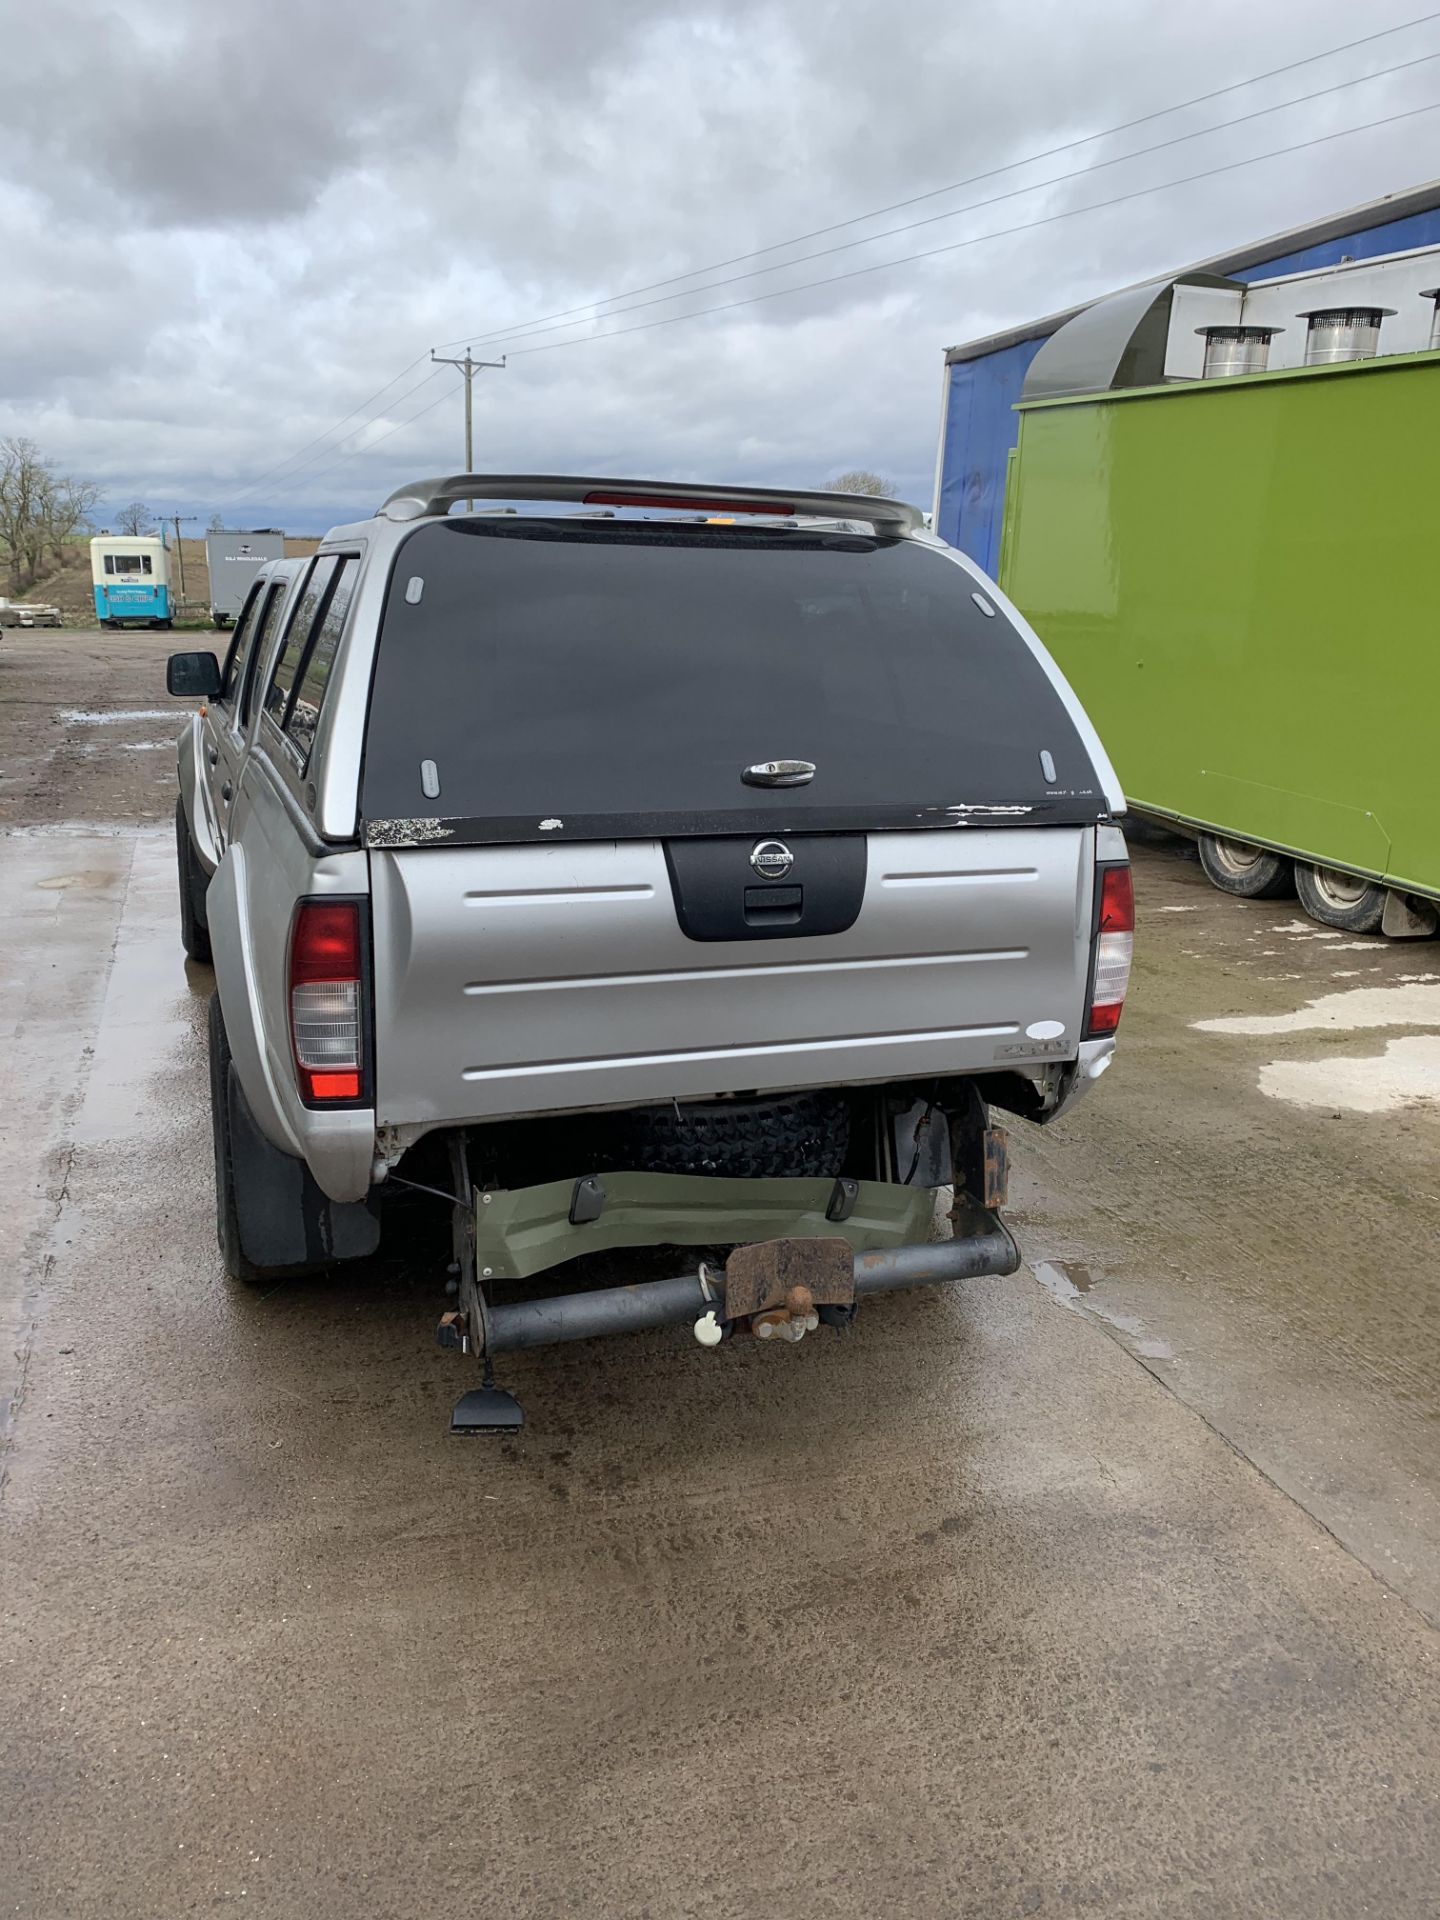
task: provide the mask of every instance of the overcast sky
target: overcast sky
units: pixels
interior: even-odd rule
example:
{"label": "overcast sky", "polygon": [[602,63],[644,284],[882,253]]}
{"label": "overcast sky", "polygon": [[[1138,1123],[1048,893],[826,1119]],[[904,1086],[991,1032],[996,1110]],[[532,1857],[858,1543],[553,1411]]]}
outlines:
{"label": "overcast sky", "polygon": [[[477,467],[814,483],[849,465],[875,468],[929,504],[944,347],[1440,174],[1440,113],[1424,114],[1183,186],[1162,182],[1440,101],[1440,60],[1381,77],[1378,70],[1440,48],[1440,17],[1190,109],[821,238],[699,276],[725,288],[519,338],[551,316],[927,193],[1416,17],[1405,5],[1128,0],[1001,5],[937,0],[350,0],[124,0],[0,0],[0,432],[29,434],[62,468],[101,483],[107,499],[307,532],[367,513],[400,480],[462,464],[459,376],[409,364],[437,345],[510,361],[475,381]],[[831,285],[606,339],[598,336],[953,243],[1149,187],[1142,197]],[[1363,74],[1363,83],[1061,184],[1034,184]],[[732,277],[938,214],[918,230],[740,281]]]}

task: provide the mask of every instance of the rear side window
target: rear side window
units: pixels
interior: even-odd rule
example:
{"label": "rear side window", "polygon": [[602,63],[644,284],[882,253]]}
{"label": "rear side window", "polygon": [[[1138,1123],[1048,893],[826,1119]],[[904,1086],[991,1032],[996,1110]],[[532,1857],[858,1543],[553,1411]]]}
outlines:
{"label": "rear side window", "polygon": [[354,588],[359,559],[349,555],[342,560],[333,578],[317,629],[312,634],[285,727],[303,763],[308,760]]}
{"label": "rear side window", "polygon": [[235,625],[223,672],[220,699],[223,703],[232,701],[248,659],[260,597],[263,589],[258,581],[251,589]]}
{"label": "rear side window", "polygon": [[[366,823],[443,817],[456,841],[964,825],[993,820],[1030,824],[1094,821],[1106,809],[1103,792],[1056,685],[1005,616],[977,601],[974,578],[951,560],[914,542],[865,535],[632,522],[593,528],[572,522],[453,519],[418,528],[398,553],[384,613],[367,736],[362,806]],[[814,763],[809,784],[768,790],[744,779],[746,771],[781,758]]]}
{"label": "rear side window", "polygon": [[305,591],[290,622],[284,644],[276,660],[265,696],[264,710],[279,726],[283,723],[300,660],[333,577],[337,562],[333,556],[322,556],[313,565]]}
{"label": "rear side window", "polygon": [[240,668],[244,678],[240,690],[239,728],[243,731],[248,725],[254,703],[254,695],[259,669],[274,635],[286,594],[286,581],[277,581],[269,589],[256,628],[254,643],[249,650],[249,664]]}

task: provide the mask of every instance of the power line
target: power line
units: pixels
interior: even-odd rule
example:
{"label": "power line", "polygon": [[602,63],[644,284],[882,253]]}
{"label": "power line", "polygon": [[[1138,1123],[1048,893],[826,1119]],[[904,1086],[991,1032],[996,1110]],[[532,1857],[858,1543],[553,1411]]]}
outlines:
{"label": "power line", "polygon": [[[564,330],[550,327],[549,323],[566,321],[573,316],[590,313],[591,309],[606,306],[614,306],[617,301],[629,300],[661,288],[678,285],[682,282],[750,260],[762,259],[766,256],[862,223],[965,188],[1056,156],[1103,139],[1111,138],[1135,128],[1206,103],[1227,94],[1257,85],[1285,74],[1373,43],[1383,38],[1389,37],[1429,23],[1440,18],[1440,12],[1432,12],[1384,29],[1380,29],[1345,43],[1281,65],[1243,80],[1224,85],[1170,106],[1153,110],[1106,129],[1065,142],[1026,157],[937,188],[801,234],[777,243],[713,263],[612,295],[600,297],[576,307],[538,318],[534,321],[517,323],[509,329],[500,329],[487,334],[462,336],[453,341],[440,343],[446,347],[473,342],[481,343],[513,337],[522,338],[534,337],[543,331]],[[295,469],[285,476],[288,481],[299,477],[299,469],[308,464],[306,456],[320,457],[332,449],[322,445],[350,420],[358,416],[425,361],[422,354],[349,412],[299,448],[240,488],[224,505],[233,506],[255,491],[267,481],[283,473],[286,468]],[[841,248],[821,251],[798,259],[779,262],[773,267],[761,271],[775,271],[784,266],[803,264],[806,260],[823,257],[829,252],[845,250]],[[853,246],[889,237],[895,233],[912,230],[910,225],[890,230],[886,233],[868,236],[866,240],[847,243]],[[1309,99],[1319,97],[1317,92],[1258,112],[1280,111],[1286,106],[1302,104]],[[940,220],[996,202],[982,201],[963,208],[953,209],[948,214],[934,216]],[[1160,149],[1154,147],[1140,150],[1099,165],[1118,164],[1118,159],[1132,159]],[[618,317],[621,313],[639,311],[638,307],[620,308],[612,314],[595,313],[592,317],[596,320]],[[704,286],[688,289],[690,293],[699,294],[733,282],[710,282]],[[697,317],[703,317],[703,312],[723,311],[724,307],[705,310],[701,313],[671,316],[675,319]],[[1085,172],[1100,170],[1098,166],[1077,170],[1075,174],[1059,176],[1060,179],[1078,177]],[[1356,79],[1377,78],[1397,69],[1392,67],[1370,75],[1358,76]],[[431,378],[433,374],[398,398],[401,402]],[[1019,193],[1040,189],[1053,182],[1040,182],[1027,189],[1017,189]],[[579,340],[551,343],[555,345],[580,344]],[[727,303],[737,306],[753,303],[749,301]],[[1177,137],[1181,139],[1201,137],[1197,134]],[[999,200],[1016,196],[1008,194],[995,197]],[[740,275],[735,277],[735,281],[754,276]],[[816,281],[811,285],[828,284],[828,281]],[[778,291],[802,291],[800,287]],[[1219,131],[1221,127],[1211,127],[1208,132]],[[876,270],[868,267],[859,271],[866,272]],[[833,276],[838,280],[853,276]],[[1178,144],[1178,140],[1160,145]],[[929,222],[915,222],[915,227]],[[921,259],[927,255],[908,256]],[[1340,85],[1350,85],[1358,82],[1345,82]],[[520,349],[520,351],[535,351],[539,349]],[[1336,89],[1323,89],[1319,92],[1333,91]],[[1220,125],[1240,124],[1236,121]],[[635,331],[640,329],[630,328],[622,331]],[[903,264],[898,261],[882,264]],[[646,304],[664,304],[664,302],[651,302]],[[1250,119],[1258,115],[1241,116]],[[764,295],[758,298],[768,298],[774,296]],[[323,471],[333,471],[333,466]],[[673,299],[684,295],[672,295]],[[342,458],[350,457],[347,452]]]}
{"label": "power line", "polygon": [[452,389],[446,389],[432,402],[404,420],[397,423],[365,445],[350,449],[328,467],[305,476],[307,483],[313,483],[326,476],[347,460],[361,453],[367,453],[397,432],[413,424],[447,400]]}
{"label": "power line", "polygon": [[794,246],[965,188],[1119,134],[1220,97],[1439,19],[1440,12],[1432,12],[1226,85],[1132,119],[943,186],[727,259],[609,296],[600,296],[579,306],[484,334],[471,334],[440,345],[447,346],[495,341],[528,329],[588,312],[591,308],[611,304]]}
{"label": "power line", "polygon": [[[1180,134],[1144,147],[970,203],[868,235],[845,241],[766,267],[756,268],[679,293],[663,294],[596,317],[597,321],[632,313],[748,280],[868,245],[1055,186],[1133,161],[1353,87],[1363,83],[1440,59],[1439,50],[1272,105],[1251,110],[1228,121]],[[538,326],[503,337],[507,348],[512,339],[525,339],[586,324],[572,319]]]}
{"label": "power line", "polygon": [[[528,323],[482,335],[463,336],[444,345],[460,344],[461,340],[484,341],[535,338],[541,333],[567,329],[550,323],[566,321],[572,315],[588,313],[594,307],[605,306],[737,264],[777,252],[884,215],[1039,162],[1056,155],[1119,134],[1234,92],[1439,19],[1440,12],[1432,12],[1263,72],[1242,81],[1233,82],[1168,107],[1157,109],[1096,133],[1090,134],[941,187],[740,255],[594,301]],[[1330,140],[1373,129],[1435,110],[1434,104],[1289,145],[1177,179],[1137,189],[1085,207],[1070,209],[1017,225],[852,270],[687,313],[674,314],[621,329],[528,347],[516,347],[516,354],[544,352],[676,323],[688,319],[696,319],[859,277],[950,252],[1033,229],[1080,213],[1103,210],[1149,193],[1202,180],[1256,162],[1289,154]],[[743,274],[726,281],[712,282],[667,297],[672,300],[710,291],[789,266],[796,266],[975,210],[1052,186],[1131,160],[1313,100],[1357,84],[1425,63],[1440,56],[1428,54],[1299,96],[1202,129],[1161,142],[998,195],[872,235]],[[354,419],[425,360],[423,354],[328,428],[241,489],[228,505],[255,491],[261,484],[291,466],[295,469],[285,476],[287,483],[301,476],[299,469],[307,464],[306,456],[321,457],[332,448],[320,446],[350,419]],[[356,454],[377,445],[440,404],[446,395],[402,421],[364,446],[356,445],[317,473],[302,475],[308,481],[319,479]],[[614,313],[592,315],[596,323],[667,302],[659,299],[617,309]],[[397,399],[399,404],[426,385],[439,371],[438,367]]]}
{"label": "power line", "polygon": [[[819,287],[831,285],[1035,229],[1091,212],[1104,210],[1144,196],[1207,179],[1277,157],[1282,157],[1360,133],[1385,127],[1440,110],[1440,100],[1345,129],[1341,129],[1163,182],[1153,183],[1087,206],[1072,208],[941,246],[786,288],[780,288],[686,314],[666,316],[607,333],[513,350],[518,355],[550,352],[726,312]],[[364,446],[352,448],[320,473],[306,476],[308,481],[318,480],[357,454],[371,449],[431,411],[448,397],[448,392]]]}
{"label": "power line", "polygon": [[[323,459],[326,455],[333,452],[348,439],[363,433],[366,427],[374,423],[372,419],[342,435],[340,440],[325,447],[318,447],[316,440],[306,444],[308,447],[317,447],[313,454],[302,448],[296,455],[290,456],[291,460],[298,461],[297,465],[292,466],[290,471],[283,476],[286,483],[303,476],[303,468],[317,458]],[[396,407],[429,384],[437,376],[438,368],[433,370],[396,397],[390,404]],[[267,480],[279,474],[289,462],[282,462],[279,467],[273,469],[251,482],[226,505],[233,505],[246,494],[253,492]],[[406,374],[424,362],[424,355],[418,360],[405,370]],[[317,440],[324,440],[333,428],[324,435],[318,436]],[[351,417],[363,409],[356,408],[353,412]],[[379,394],[370,396],[372,402]],[[404,378],[403,374],[396,378]],[[387,385],[395,385],[393,381]],[[302,460],[301,453],[306,456]],[[365,405],[371,404],[368,400]],[[382,393],[386,390],[381,388]]]}
{"label": "power line", "polygon": [[1211,178],[1258,162],[1295,153],[1325,143],[1440,110],[1440,100],[1419,107],[1210,168],[1174,180],[1147,185],[1087,206],[1069,209],[966,239],[792,286],[769,291],[689,313],[667,316],[607,333],[513,349],[511,357],[555,351],[721,313],[819,287],[831,285],[1024,232],[1090,212],[1104,210],[1153,193]]}
{"label": "power line", "polygon": [[246,494],[289,465],[329,436],[379,398],[425,360],[423,353],[373,394],[313,439],[241,488],[238,493],[222,505],[232,505]]}

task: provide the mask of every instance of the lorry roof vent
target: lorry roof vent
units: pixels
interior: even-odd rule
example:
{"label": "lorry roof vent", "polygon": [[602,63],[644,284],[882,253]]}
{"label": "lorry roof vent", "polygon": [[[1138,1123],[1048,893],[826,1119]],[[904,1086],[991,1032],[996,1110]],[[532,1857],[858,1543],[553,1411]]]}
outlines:
{"label": "lorry roof vent", "polygon": [[1271,339],[1284,328],[1247,325],[1211,325],[1195,329],[1206,341],[1203,374],[1205,378],[1229,377],[1263,371],[1267,368]]}
{"label": "lorry roof vent", "polygon": [[1395,309],[1367,307],[1333,307],[1302,312],[1299,316],[1309,322],[1305,359],[1305,365],[1333,364],[1373,357],[1377,352],[1382,319],[1395,313]]}

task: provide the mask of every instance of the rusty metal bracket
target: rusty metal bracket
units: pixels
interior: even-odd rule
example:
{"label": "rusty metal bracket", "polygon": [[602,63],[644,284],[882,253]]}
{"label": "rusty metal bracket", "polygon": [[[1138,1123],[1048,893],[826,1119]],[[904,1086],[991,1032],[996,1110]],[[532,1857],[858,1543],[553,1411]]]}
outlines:
{"label": "rusty metal bracket", "polygon": [[1000,1128],[987,1128],[983,1136],[983,1173],[982,1192],[978,1197],[983,1207],[992,1211],[999,1211],[1008,1205],[1009,1152],[1007,1131]]}
{"label": "rusty metal bracket", "polygon": [[984,1106],[976,1099],[971,1110],[951,1114],[950,1134],[953,1181],[957,1207],[965,1200],[991,1211],[1002,1209],[1008,1202],[1008,1180],[1009,1166],[1008,1135],[1003,1128],[988,1126]]}
{"label": "rusty metal bracket", "polygon": [[846,1239],[828,1238],[782,1239],[736,1248],[726,1261],[725,1318],[734,1321],[786,1307],[793,1289],[802,1288],[807,1292],[806,1311],[821,1304],[841,1306],[851,1304],[855,1298],[854,1256]]}

